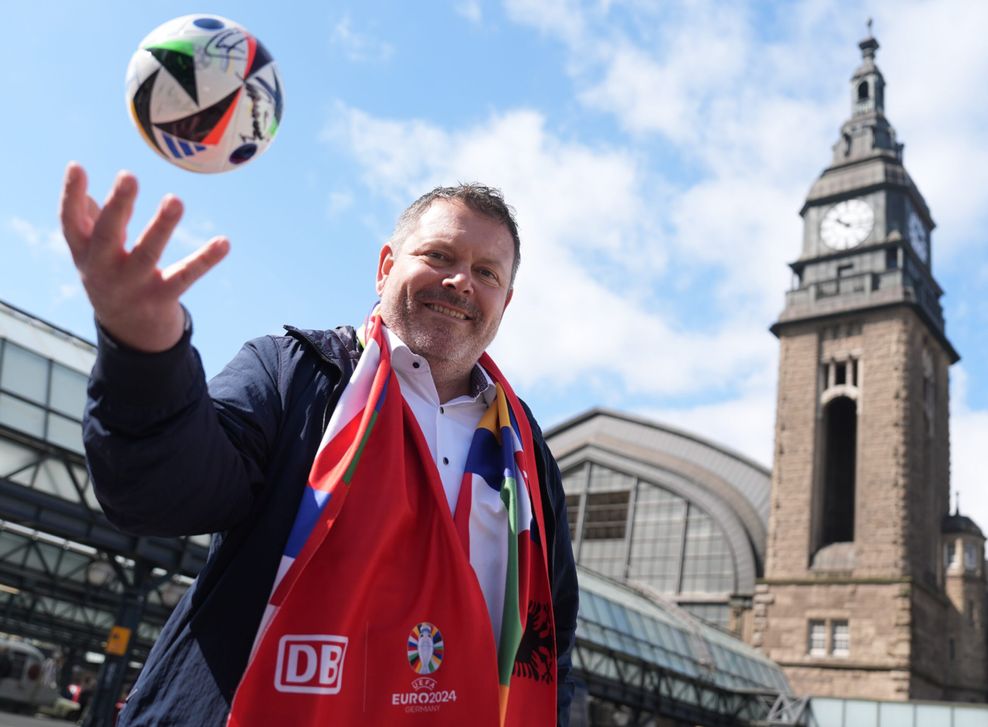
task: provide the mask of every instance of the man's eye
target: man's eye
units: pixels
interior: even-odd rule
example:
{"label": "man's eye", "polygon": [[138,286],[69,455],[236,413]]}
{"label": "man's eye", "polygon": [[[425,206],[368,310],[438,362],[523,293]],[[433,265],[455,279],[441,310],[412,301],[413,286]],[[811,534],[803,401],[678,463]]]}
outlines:
{"label": "man's eye", "polygon": [[480,269],[480,275],[492,280],[497,280],[498,278],[496,272],[490,269]]}
{"label": "man's eye", "polygon": [[433,259],[440,260],[445,259],[445,254],[441,252],[437,251],[429,251],[424,254],[428,257]]}

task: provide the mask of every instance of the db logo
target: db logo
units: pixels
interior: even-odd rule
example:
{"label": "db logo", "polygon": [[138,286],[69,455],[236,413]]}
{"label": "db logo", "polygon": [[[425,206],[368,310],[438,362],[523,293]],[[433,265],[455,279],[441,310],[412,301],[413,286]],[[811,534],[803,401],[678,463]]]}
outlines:
{"label": "db logo", "polygon": [[343,636],[315,634],[317,635],[284,635],[279,642],[275,682],[275,687],[279,692],[300,693],[335,694],[341,691],[344,660],[349,638]]}

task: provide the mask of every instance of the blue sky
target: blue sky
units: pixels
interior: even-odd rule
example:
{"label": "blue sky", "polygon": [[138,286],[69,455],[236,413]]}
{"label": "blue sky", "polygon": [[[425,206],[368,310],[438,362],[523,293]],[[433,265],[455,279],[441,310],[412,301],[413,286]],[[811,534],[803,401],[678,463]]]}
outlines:
{"label": "blue sky", "polygon": [[849,77],[861,59],[857,46],[872,15],[886,87],[886,112],[905,146],[905,163],[939,223],[932,236],[934,273],[943,288],[947,333],[963,359],[952,370],[953,489],[961,491],[961,508],[988,529],[988,496],[980,453],[988,433],[988,247],[986,241],[988,170],[988,54],[981,35],[988,22],[988,5],[954,0],[878,2],[572,2],[565,0],[292,3],[212,1],[208,10],[240,22],[261,39],[279,64],[286,91],[285,113],[276,141],[264,156],[229,174],[200,176],[170,166],[144,146],[124,106],[124,71],[137,44],[154,26],[204,7],[175,2],[86,2],[50,1],[7,6],[0,66],[5,92],[0,210],[0,298],[91,339],[92,316],[58,232],[56,206],[64,164],[76,158],[88,169],[95,197],[102,198],[119,168],[134,170],[143,188],[131,231],[136,233],[167,191],[183,197],[187,213],[167,255],[173,261],[220,232],[232,240],[231,256],[187,295],[207,373],[216,373],[246,339],[278,331],[282,323],[319,328],[360,321],[372,303],[377,252],[403,206],[434,184],[478,180],[501,187],[517,210],[524,246],[516,293],[492,353],[547,427],[596,405],[631,411],[703,435],[771,465],[778,344],[767,329],[780,312],[803,231],[798,212],[809,186],[824,168],[850,106]]}

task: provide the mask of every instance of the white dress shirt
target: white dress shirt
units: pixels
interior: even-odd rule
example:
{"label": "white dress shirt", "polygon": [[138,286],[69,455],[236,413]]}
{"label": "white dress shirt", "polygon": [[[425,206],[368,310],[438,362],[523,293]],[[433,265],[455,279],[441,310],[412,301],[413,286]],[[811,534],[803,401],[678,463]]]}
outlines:
{"label": "white dress shirt", "polygon": [[496,386],[480,366],[475,366],[471,380],[473,393],[455,398],[445,403],[440,402],[429,364],[426,359],[412,352],[393,331],[385,328],[391,350],[392,367],[397,375],[405,400],[411,407],[438,469],[451,513],[455,511],[468,453],[477,425],[496,395]]}
{"label": "white dress shirt", "polygon": [[[427,360],[410,350],[395,333],[386,328],[391,354],[392,369],[396,374],[405,400],[409,405],[423,434],[438,470],[451,516],[455,512],[467,458],[477,425],[496,396],[496,386],[481,366],[475,366],[471,376],[471,393],[441,403]],[[502,622],[507,562],[503,537],[507,522],[507,515],[498,495],[492,491],[486,501],[472,503],[482,519],[471,530],[471,563],[485,599],[496,644],[499,640]]]}

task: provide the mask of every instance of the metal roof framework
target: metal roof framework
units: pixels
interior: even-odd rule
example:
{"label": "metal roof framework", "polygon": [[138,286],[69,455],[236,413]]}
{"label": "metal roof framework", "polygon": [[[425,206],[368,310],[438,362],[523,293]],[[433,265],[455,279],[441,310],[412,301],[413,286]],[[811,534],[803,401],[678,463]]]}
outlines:
{"label": "metal roof framework", "polygon": [[757,725],[804,725],[803,711],[778,666],[738,640],[698,620],[670,602],[665,603],[648,593],[580,568],[581,606],[573,657],[574,672],[585,683],[590,696],[623,707],[631,725],[646,724],[656,715],[688,723],[722,727]]}
{"label": "metal roof framework", "polygon": [[[208,541],[203,538],[162,538],[125,535],[109,523],[96,501],[82,455],[4,426],[0,425],[0,631],[57,645],[70,650],[101,652],[126,595],[140,589],[143,602],[143,618],[133,641],[133,658],[143,661],[170,611],[163,592],[172,578],[193,578],[205,562]],[[110,564],[112,571],[108,581],[99,587],[90,584],[85,572],[96,560]]]}

